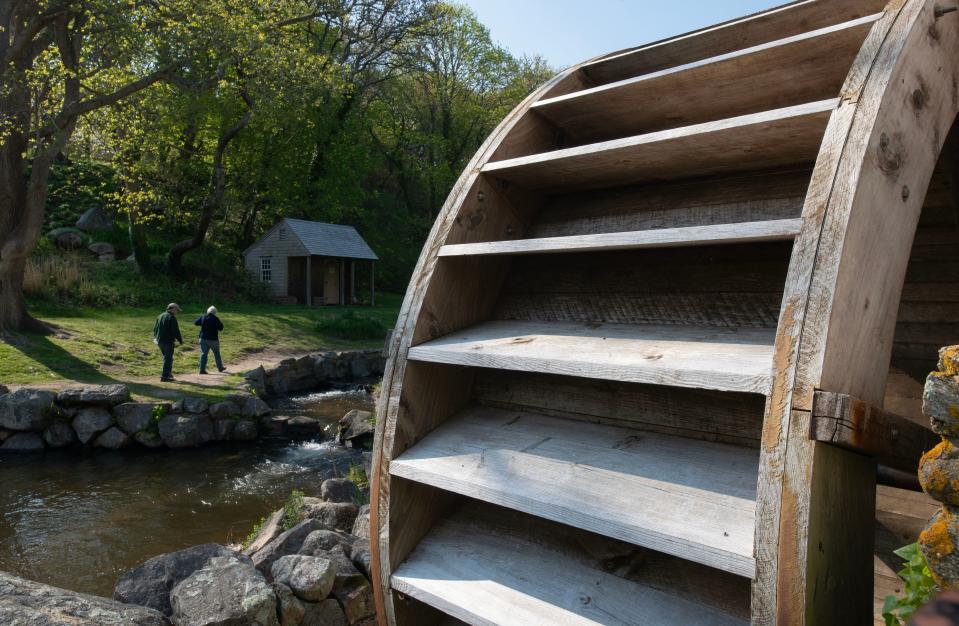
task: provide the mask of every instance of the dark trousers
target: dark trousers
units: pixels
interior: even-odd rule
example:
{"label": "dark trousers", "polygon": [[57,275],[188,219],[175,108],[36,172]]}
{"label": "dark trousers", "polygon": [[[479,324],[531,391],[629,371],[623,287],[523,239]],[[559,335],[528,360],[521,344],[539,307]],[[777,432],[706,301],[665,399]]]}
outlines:
{"label": "dark trousers", "polygon": [[158,345],[163,356],[163,365],[161,377],[164,378],[168,378],[172,376],[172,372],[174,349],[174,343],[170,342],[171,343],[159,343]]}
{"label": "dark trousers", "polygon": [[201,353],[199,366],[201,372],[206,371],[209,351],[213,351],[215,362],[218,370],[223,370],[223,365],[219,348],[220,344],[218,340],[211,340],[201,339],[200,341]]}

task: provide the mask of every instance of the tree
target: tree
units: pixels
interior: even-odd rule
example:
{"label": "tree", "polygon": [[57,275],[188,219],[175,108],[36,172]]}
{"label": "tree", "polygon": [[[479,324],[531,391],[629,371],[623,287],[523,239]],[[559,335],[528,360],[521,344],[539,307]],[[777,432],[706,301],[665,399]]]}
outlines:
{"label": "tree", "polygon": [[118,102],[172,75],[177,66],[171,57],[156,55],[157,48],[146,44],[144,33],[151,31],[163,38],[167,33],[160,15],[153,15],[146,5],[109,0],[48,0],[8,0],[0,5],[0,185],[0,327],[0,331],[43,330],[43,325],[29,316],[24,305],[22,289],[26,262],[40,235],[43,222],[49,171],[54,159],[64,149],[82,115]]}

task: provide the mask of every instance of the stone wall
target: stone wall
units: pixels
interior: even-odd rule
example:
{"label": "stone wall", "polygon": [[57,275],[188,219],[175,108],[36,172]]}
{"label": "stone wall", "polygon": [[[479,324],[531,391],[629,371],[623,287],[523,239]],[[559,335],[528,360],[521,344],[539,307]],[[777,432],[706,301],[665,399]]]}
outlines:
{"label": "stone wall", "polygon": [[251,371],[245,377],[247,386],[257,397],[268,398],[282,396],[292,393],[315,390],[335,382],[366,382],[381,377],[384,371],[386,359],[380,349],[366,350],[328,352],[283,360],[273,368],[266,369],[261,366]]}
{"label": "stone wall", "polygon": [[270,408],[264,401],[251,394],[241,393],[229,395],[224,401],[213,404],[202,398],[188,397],[172,403],[132,402],[127,386],[119,384],[75,387],[56,392],[43,389],[22,388],[0,396],[0,452],[32,451],[73,446],[89,446],[114,450],[133,446],[179,448],[199,446],[208,442],[230,440],[248,441],[256,439],[267,430]]}

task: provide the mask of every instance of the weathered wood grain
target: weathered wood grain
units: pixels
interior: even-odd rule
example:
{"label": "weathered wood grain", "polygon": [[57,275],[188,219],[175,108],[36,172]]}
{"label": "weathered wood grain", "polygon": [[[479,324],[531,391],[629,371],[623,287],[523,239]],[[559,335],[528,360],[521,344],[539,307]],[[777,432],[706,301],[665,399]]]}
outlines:
{"label": "weathered wood grain", "polygon": [[680,326],[642,326],[556,323],[550,324],[496,320],[410,348],[408,355],[410,360],[595,378],[607,380],[756,393],[768,392],[771,362],[772,331],[764,329],[693,328]]}

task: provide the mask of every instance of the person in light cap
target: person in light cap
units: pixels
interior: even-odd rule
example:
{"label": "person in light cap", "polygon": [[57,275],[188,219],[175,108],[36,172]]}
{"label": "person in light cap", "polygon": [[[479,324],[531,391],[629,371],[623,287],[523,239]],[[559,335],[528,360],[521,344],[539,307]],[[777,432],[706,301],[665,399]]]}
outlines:
{"label": "person in light cap", "polygon": [[174,341],[178,341],[182,347],[183,341],[175,315],[182,309],[175,302],[169,304],[164,312],[159,315],[156,319],[154,330],[154,341],[158,346],[163,357],[163,364],[161,378],[162,382],[174,381],[172,374],[174,347]]}
{"label": "person in light cap", "polygon": [[199,365],[199,374],[208,374],[206,368],[208,360],[208,354],[212,350],[218,371],[223,372],[227,369],[223,365],[220,352],[219,332],[223,330],[224,326],[222,322],[217,316],[217,310],[215,306],[210,306],[207,310],[206,315],[201,316],[195,321],[195,325],[201,327],[199,335],[200,341],[201,353]]}

